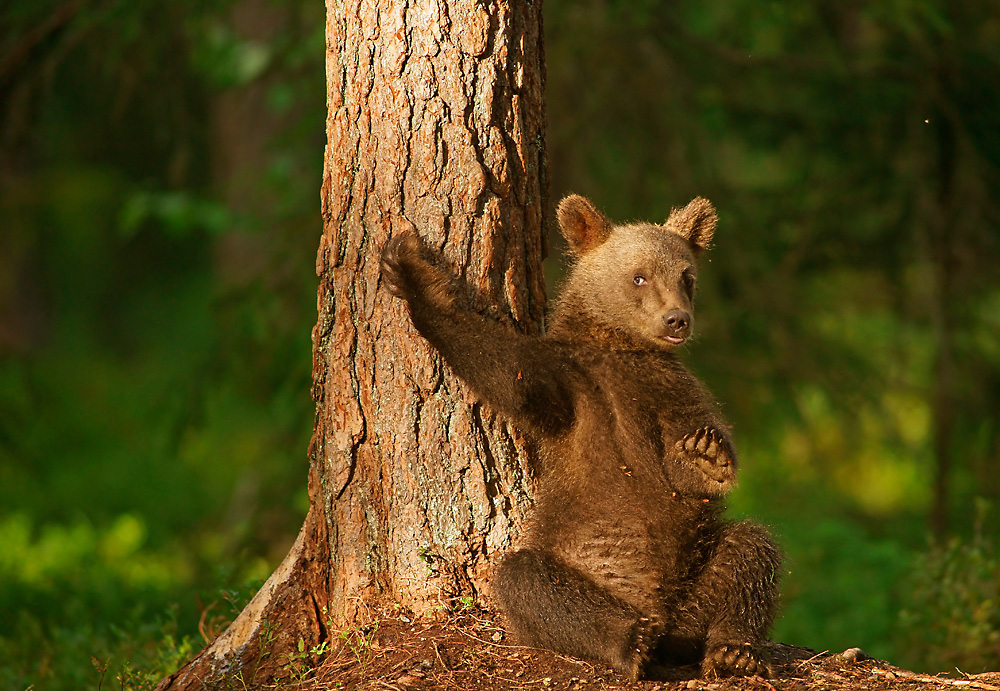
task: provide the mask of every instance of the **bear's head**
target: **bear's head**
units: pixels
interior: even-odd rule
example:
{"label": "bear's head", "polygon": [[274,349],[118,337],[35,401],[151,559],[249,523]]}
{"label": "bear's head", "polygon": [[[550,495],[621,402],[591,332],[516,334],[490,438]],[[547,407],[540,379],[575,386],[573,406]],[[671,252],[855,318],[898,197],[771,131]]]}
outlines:
{"label": "bear's head", "polygon": [[664,224],[640,223],[613,225],[587,198],[571,194],[560,203],[557,214],[560,227],[575,261],[564,286],[561,304],[583,313],[602,327],[638,344],[671,349],[683,344],[693,333],[693,301],[697,277],[696,256],[709,248],[717,221],[716,211],[709,201],[699,196],[681,209],[674,209]]}

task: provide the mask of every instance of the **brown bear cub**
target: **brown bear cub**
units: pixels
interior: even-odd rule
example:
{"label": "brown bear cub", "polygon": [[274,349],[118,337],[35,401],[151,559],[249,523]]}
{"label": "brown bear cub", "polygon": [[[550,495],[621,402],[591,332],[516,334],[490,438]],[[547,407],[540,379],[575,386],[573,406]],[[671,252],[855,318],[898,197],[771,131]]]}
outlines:
{"label": "brown bear cub", "polygon": [[671,213],[665,224],[612,225],[587,199],[573,195],[558,205],[558,220],[574,260],[544,338],[524,336],[472,311],[429,249],[412,233],[392,238],[383,252],[382,275],[391,293],[407,301],[414,325],[481,399],[533,435],[540,445],[541,466],[535,515],[524,546],[502,559],[492,589],[515,637],[523,643],[608,663],[633,680],[662,664],[700,662],[705,675],[767,675],[768,669],[759,648],[774,618],[782,556],[766,530],[752,523],[725,521],[723,498],[735,484],[737,456],[715,400],[672,352],[690,337],[698,255],[709,248],[716,224],[715,208],[702,197]]}

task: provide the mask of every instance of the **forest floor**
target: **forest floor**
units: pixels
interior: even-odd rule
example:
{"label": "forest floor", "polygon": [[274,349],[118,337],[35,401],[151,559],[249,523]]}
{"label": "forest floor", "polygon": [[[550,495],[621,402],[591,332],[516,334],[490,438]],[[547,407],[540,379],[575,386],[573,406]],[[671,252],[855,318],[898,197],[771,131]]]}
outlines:
{"label": "forest floor", "polygon": [[432,690],[493,691],[510,689],[576,691],[611,691],[629,689],[645,691],[810,691],[852,689],[875,691],[922,691],[972,689],[979,691],[1000,691],[1000,672],[954,678],[913,673],[868,657],[858,649],[837,653],[821,652],[780,644],[769,644],[767,651],[775,675],[769,679],[756,678],[702,679],[696,666],[670,668],[660,679],[631,682],[604,666],[536,649],[508,644],[503,630],[482,611],[469,609],[434,620],[413,620],[401,614],[378,616],[367,626],[342,632],[312,668],[300,668],[299,682],[285,688],[319,691],[361,690],[416,691]]}

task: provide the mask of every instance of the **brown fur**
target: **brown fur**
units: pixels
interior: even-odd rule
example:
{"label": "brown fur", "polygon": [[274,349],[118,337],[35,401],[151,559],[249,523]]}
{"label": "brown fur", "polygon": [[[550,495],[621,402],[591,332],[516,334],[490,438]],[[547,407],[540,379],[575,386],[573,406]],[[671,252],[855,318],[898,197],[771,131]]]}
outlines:
{"label": "brown fur", "polygon": [[515,636],[525,643],[609,663],[634,680],[660,662],[701,660],[706,675],[763,674],[768,670],[757,649],[775,615],[780,554],[766,530],[752,523],[725,521],[723,497],[735,484],[737,457],[725,424],[711,395],[671,352],[691,335],[696,256],[709,247],[717,222],[713,206],[701,197],[673,213],[663,226],[645,223],[614,227],[587,199],[571,195],[559,205],[558,218],[576,261],[564,285],[547,334],[540,339],[520,335],[470,310],[428,249],[412,234],[392,239],[383,253],[383,276],[390,291],[408,302],[414,324],[481,398],[538,438],[543,459],[535,517],[524,547],[506,556],[497,571],[493,590]]}

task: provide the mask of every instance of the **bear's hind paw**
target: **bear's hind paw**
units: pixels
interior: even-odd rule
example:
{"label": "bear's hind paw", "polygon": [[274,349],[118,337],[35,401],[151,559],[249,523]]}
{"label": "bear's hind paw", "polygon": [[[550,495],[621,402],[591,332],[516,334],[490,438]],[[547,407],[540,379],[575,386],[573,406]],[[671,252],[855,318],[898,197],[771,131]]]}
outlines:
{"label": "bear's hind paw", "polygon": [[750,643],[731,643],[712,646],[706,653],[702,663],[702,675],[707,678],[717,678],[735,676],[758,676],[766,678],[772,675],[771,669]]}
{"label": "bear's hind paw", "polygon": [[634,681],[640,678],[663,631],[664,627],[659,618],[655,616],[639,618],[631,628],[626,639],[620,664],[617,666],[620,672]]}

